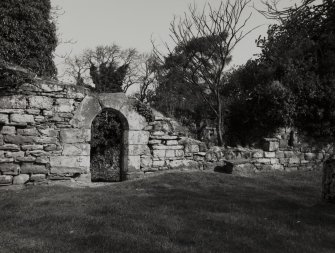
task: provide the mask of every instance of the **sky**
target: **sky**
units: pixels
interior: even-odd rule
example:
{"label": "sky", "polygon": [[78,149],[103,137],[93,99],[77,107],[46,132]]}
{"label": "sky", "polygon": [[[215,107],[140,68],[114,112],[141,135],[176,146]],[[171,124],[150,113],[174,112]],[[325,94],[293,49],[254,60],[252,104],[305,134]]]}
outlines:
{"label": "sky", "polygon": [[[64,68],[62,56],[69,54],[74,55],[79,54],[84,50],[88,48],[93,48],[99,45],[109,45],[113,43],[120,45],[123,49],[130,48],[135,48],[142,53],[150,52],[152,49],[151,39],[152,37],[157,45],[162,45],[164,41],[169,43],[169,25],[174,16],[181,16],[187,10],[189,5],[194,3],[201,8],[208,2],[214,7],[219,5],[220,0],[51,0],[52,6],[57,6],[61,8],[57,20],[59,38],[65,42],[71,40],[74,43],[60,43],[56,50],[56,56],[55,61],[59,70],[59,74],[62,74]],[[239,44],[233,52],[232,65],[241,65],[261,51],[256,45],[255,41],[260,35],[265,37],[268,26],[272,22],[267,20],[260,14],[252,8],[250,3],[250,7],[246,10],[246,14],[252,13],[252,16],[247,25],[245,30],[260,26],[243,40]],[[292,5],[300,0],[281,0],[286,5]],[[260,7],[261,0],[253,0],[254,5]]]}

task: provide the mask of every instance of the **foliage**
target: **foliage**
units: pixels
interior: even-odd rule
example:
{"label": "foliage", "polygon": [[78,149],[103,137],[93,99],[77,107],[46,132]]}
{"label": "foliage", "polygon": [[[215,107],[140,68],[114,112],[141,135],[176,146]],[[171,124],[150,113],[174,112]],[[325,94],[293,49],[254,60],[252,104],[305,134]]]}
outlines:
{"label": "foliage", "polygon": [[286,126],[294,126],[310,135],[333,137],[335,132],[335,70],[333,62],[335,62],[335,22],[335,6],[328,1],[315,6],[305,5],[294,7],[285,12],[286,16],[280,16],[280,23],[269,28],[268,33],[268,38],[260,38],[257,43],[263,49],[259,59],[251,61],[233,73],[230,77],[230,83],[238,93],[237,100],[233,103],[230,116],[230,132],[241,142],[246,142],[246,139],[256,139],[262,132],[264,136],[274,131],[277,127]]}
{"label": "foliage", "polygon": [[21,68],[21,67],[10,64],[3,62],[0,61],[0,94],[8,94],[16,91],[18,87],[25,83],[30,83],[33,81],[34,75],[25,69]]}
{"label": "foliage", "polygon": [[136,99],[135,98],[133,105],[134,109],[141,115],[145,118],[147,122],[152,122],[154,119],[154,117],[152,109],[146,104]]}
{"label": "foliage", "polygon": [[138,74],[140,61],[141,57],[136,50],[131,48],[123,50],[116,44],[111,44],[113,45],[98,46],[94,49],[87,49],[80,55],[69,57],[66,60],[67,68],[66,73],[75,80],[77,85],[84,85],[95,84],[95,89],[99,92],[126,92],[128,88],[138,82],[139,75]]}
{"label": "foliage", "polygon": [[[175,43],[175,48],[166,56],[161,58],[164,70],[161,74],[165,77],[173,77],[176,73],[179,80],[177,83],[186,86],[188,90],[196,93],[201,102],[199,106],[203,107],[207,106],[215,117],[218,134],[218,141],[219,145],[223,144],[224,107],[225,103],[222,90],[226,83],[226,67],[231,59],[231,53],[235,47],[250,31],[243,31],[244,28],[250,17],[242,18],[244,12],[249,0],[243,0],[221,2],[218,8],[214,8],[209,4],[204,7],[203,11],[199,12],[196,7],[190,6],[188,11],[183,19],[173,21],[170,26],[171,36]],[[156,51],[157,56],[163,56],[157,50]]]}
{"label": "foliage", "polygon": [[91,167],[92,181],[121,181],[121,171],[122,139],[123,134],[122,123],[120,119],[116,114],[111,111],[106,110],[102,112],[96,117],[92,123],[91,153]]}
{"label": "foliage", "polygon": [[31,0],[27,1],[23,0],[0,0],[0,58],[4,61],[18,65],[28,69],[40,76],[54,77],[57,72],[53,59],[53,53],[57,45],[56,30],[55,24],[51,22],[50,11],[51,7],[50,0]]}

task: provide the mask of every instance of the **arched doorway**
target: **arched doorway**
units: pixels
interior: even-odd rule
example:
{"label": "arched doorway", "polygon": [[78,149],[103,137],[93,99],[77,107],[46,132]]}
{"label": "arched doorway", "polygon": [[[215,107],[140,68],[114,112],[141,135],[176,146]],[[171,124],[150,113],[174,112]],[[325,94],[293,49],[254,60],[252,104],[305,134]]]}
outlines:
{"label": "arched doorway", "polygon": [[124,163],[123,159],[124,155],[124,131],[127,129],[125,117],[117,111],[112,109],[103,109],[94,119],[91,126],[91,163],[90,161],[91,178],[92,182],[118,182],[122,180],[122,175],[124,168]]}

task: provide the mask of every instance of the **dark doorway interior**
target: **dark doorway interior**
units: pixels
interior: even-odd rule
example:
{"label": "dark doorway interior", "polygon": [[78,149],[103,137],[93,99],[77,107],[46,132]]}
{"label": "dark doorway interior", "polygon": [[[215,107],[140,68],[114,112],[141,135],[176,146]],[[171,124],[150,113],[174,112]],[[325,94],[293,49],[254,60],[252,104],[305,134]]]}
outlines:
{"label": "dark doorway interior", "polygon": [[92,182],[116,182],[121,181],[123,140],[123,126],[120,118],[113,110],[103,110],[94,120],[92,123],[91,134],[91,178]]}

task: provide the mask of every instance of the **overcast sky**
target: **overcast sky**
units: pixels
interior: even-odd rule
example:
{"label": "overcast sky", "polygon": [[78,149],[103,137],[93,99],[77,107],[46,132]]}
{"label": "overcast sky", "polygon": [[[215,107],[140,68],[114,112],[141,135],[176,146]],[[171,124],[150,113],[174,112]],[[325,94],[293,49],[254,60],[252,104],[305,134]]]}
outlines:
{"label": "overcast sky", "polygon": [[[99,45],[108,45],[115,43],[119,45],[123,48],[135,48],[141,52],[150,52],[152,48],[151,41],[153,37],[158,44],[162,41],[169,41],[169,24],[175,15],[180,17],[187,9],[189,4],[194,3],[201,8],[208,1],[213,7],[218,6],[220,0],[114,0],[51,0],[53,6],[58,6],[62,8],[61,14],[58,18],[58,31],[62,40],[73,40],[76,44],[61,44],[56,51],[56,55],[63,55],[70,52],[73,55],[77,54],[88,48],[93,48]],[[265,35],[268,25],[271,23],[251,7],[246,10],[246,14],[252,12],[253,14],[246,28],[246,30],[259,25],[263,25],[246,37],[236,48],[233,53],[233,64],[238,65],[243,64],[255,54],[260,52],[255,43],[259,35]],[[287,5],[292,5],[300,0],[281,0]],[[58,66],[61,74],[62,70],[61,59],[56,57],[55,61]],[[255,6],[260,6],[260,0],[254,0]]]}

